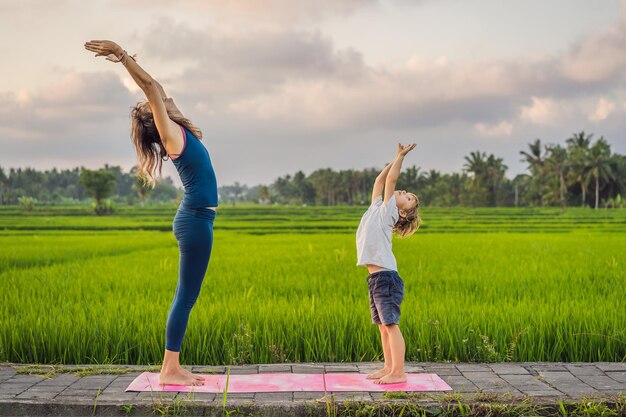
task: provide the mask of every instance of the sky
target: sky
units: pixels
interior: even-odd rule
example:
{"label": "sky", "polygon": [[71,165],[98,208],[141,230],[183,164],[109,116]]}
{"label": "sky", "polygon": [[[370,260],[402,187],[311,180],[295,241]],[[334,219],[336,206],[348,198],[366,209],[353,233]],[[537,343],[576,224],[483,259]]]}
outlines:
{"label": "sky", "polygon": [[[405,161],[405,166],[417,165],[424,171],[461,172],[465,156],[477,150],[503,158],[509,179],[527,169],[519,153],[538,137],[545,143],[561,143],[580,130],[608,140],[614,152],[626,154],[626,0],[313,0],[107,0],[19,0],[0,0],[0,167],[33,167],[39,169],[84,167],[96,170],[106,163],[130,170],[137,160],[129,138],[129,109],[144,97],[123,67],[87,53],[82,44],[91,39],[111,39],[138,56],[138,63],[164,86],[181,111],[202,129],[220,184],[267,184],[282,175],[328,167],[339,169],[381,167],[394,157],[397,142],[418,144]],[[164,174],[180,183],[172,162],[164,162]]]}

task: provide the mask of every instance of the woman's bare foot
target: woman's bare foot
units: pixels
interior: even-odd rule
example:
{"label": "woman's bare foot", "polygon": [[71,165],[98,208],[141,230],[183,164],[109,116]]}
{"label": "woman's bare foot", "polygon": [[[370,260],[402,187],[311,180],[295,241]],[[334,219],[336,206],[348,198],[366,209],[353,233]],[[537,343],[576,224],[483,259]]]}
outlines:
{"label": "woman's bare foot", "polygon": [[393,373],[393,372],[384,376],[375,382],[377,384],[388,384],[403,383],[407,381],[407,378],[405,373]]}
{"label": "woman's bare foot", "polygon": [[159,385],[171,385],[194,386],[203,385],[203,381],[196,379],[196,377],[188,371],[187,371],[182,368],[177,369],[177,370],[169,372],[161,372],[159,376]]}
{"label": "woman's bare foot", "polygon": [[204,380],[204,376],[198,374],[194,374],[186,369],[182,367],[181,368],[187,375],[192,377],[199,381],[203,381]]}
{"label": "woman's bare foot", "polygon": [[392,372],[390,371],[392,370],[384,368],[382,369],[377,371],[371,374],[367,375],[367,379],[379,379],[388,374]]}

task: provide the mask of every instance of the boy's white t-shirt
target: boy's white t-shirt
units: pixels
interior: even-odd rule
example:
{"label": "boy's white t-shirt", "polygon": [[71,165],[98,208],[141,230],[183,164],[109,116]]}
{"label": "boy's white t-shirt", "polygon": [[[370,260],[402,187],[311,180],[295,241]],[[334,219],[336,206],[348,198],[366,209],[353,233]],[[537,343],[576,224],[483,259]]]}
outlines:
{"label": "boy's white t-shirt", "polygon": [[376,265],[386,269],[397,271],[397,263],[392,251],[392,231],[394,226],[398,220],[399,215],[395,200],[395,196],[392,196],[386,205],[383,201],[382,196],[378,196],[372,203],[361,219],[356,235],[357,257],[357,266],[364,266],[368,264]]}

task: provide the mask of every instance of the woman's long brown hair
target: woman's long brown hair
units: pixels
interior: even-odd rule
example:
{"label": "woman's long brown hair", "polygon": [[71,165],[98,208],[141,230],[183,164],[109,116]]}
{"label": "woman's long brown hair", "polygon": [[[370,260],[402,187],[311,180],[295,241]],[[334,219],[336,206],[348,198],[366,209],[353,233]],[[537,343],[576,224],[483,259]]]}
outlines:
{"label": "woman's long brown hair", "polygon": [[[142,179],[144,183],[154,189],[157,179],[161,178],[162,168],[162,162],[169,157],[163,145],[158,131],[155,124],[153,114],[148,102],[139,102],[138,104],[131,108],[131,139],[135,148],[138,161],[137,168],[137,175]],[[202,139],[202,132],[180,113],[168,111],[168,115],[171,120],[192,132],[198,139]]]}

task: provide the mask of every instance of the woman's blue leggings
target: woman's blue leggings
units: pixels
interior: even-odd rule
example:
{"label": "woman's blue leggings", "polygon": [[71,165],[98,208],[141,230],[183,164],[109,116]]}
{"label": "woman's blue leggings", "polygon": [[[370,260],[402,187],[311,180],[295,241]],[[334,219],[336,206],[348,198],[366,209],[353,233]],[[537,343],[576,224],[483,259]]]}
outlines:
{"label": "woman's blue leggings", "polygon": [[213,224],[215,216],[215,211],[207,208],[186,208],[181,204],[174,219],[173,226],[173,231],[178,243],[180,254],[179,279],[174,298],[168,316],[166,330],[166,349],[175,352],[180,351],[187,326],[190,312],[200,293],[201,287],[208,265],[211,253],[213,240]]}

